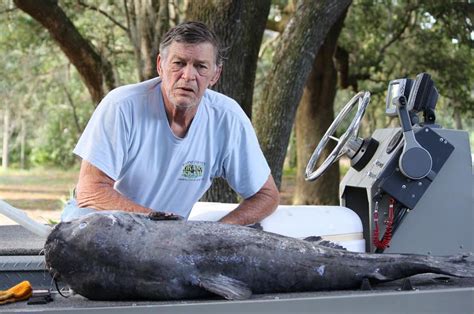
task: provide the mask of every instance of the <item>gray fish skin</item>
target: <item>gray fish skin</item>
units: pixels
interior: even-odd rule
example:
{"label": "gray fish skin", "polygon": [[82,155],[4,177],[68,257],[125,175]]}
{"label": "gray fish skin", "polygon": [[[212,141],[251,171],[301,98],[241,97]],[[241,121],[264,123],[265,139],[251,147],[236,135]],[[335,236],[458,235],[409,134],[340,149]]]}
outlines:
{"label": "gray fish skin", "polygon": [[53,277],[65,282],[77,293],[94,300],[110,300],[143,299],[156,300],[193,299],[218,295],[227,299],[247,299],[252,294],[350,289],[359,288],[363,279],[367,278],[373,283],[395,280],[421,273],[435,273],[460,277],[474,277],[474,263],[466,260],[466,256],[440,257],[406,254],[373,254],[357,253],[325,247],[312,242],[282,236],[245,227],[212,222],[152,221],[145,215],[120,212],[98,212],[73,221],[58,224],[49,236],[45,245],[46,264]]}

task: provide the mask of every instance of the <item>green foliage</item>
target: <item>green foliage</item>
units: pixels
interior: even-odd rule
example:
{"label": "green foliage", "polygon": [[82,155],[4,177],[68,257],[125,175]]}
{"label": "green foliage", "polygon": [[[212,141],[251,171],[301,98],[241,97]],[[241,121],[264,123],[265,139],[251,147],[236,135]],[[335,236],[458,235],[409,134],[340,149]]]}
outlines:
{"label": "green foliage", "polygon": [[[355,0],[348,13],[343,31],[340,38],[340,45],[349,53],[350,75],[358,79],[358,90],[371,90],[372,99],[365,121],[367,135],[374,129],[387,126],[391,121],[384,116],[385,90],[389,80],[407,76],[413,78],[417,73],[425,71],[431,74],[441,95],[437,109],[439,122],[446,127],[455,127],[452,116],[455,112],[463,114],[464,127],[472,130],[472,120],[474,112],[474,70],[472,21],[467,18],[462,2],[446,1],[369,0]],[[0,0],[0,52],[2,56],[0,65],[0,115],[7,109],[12,112],[10,151],[10,162],[14,165],[20,164],[20,133],[21,120],[26,122],[26,146],[23,148],[30,165],[57,165],[70,168],[77,161],[71,152],[94,109],[87,90],[73,67],[46,30],[29,16],[14,8],[9,0]],[[84,37],[89,39],[100,54],[112,63],[119,85],[136,82],[138,78],[137,62],[134,56],[134,49],[127,32],[117,24],[127,25],[123,3],[119,1],[76,0],[65,0],[58,3]],[[258,99],[268,75],[279,33],[267,31],[261,50],[254,97]],[[338,92],[336,103],[336,112],[353,96],[353,92],[343,90]],[[270,17],[274,19],[290,1],[284,0],[274,0]],[[92,6],[107,13],[112,19],[91,8]],[[0,116],[0,127],[3,131],[3,120]]]}
{"label": "green foliage", "polygon": [[[24,119],[26,127],[26,166],[51,165],[67,168],[75,164],[77,160],[72,153],[73,148],[89,119],[94,109],[87,91],[76,70],[70,63],[46,30],[29,16],[12,7],[9,1],[0,1],[0,28],[0,52],[3,57],[0,61],[0,97],[8,101],[0,103],[0,128],[4,128],[2,114],[7,108],[12,114],[10,129],[9,157],[11,166],[15,167],[19,165],[20,155],[20,121]],[[75,1],[64,1],[60,4],[82,34],[91,40],[100,53],[109,59],[114,66],[120,84],[136,82],[137,72],[132,48],[125,32],[99,13],[81,6]],[[93,1],[87,3],[106,11],[122,23],[126,23],[124,16],[116,2],[109,3]]]}
{"label": "green foliage", "polygon": [[372,99],[367,115],[371,130],[381,127],[386,127],[390,122],[388,118],[383,117],[386,87],[389,80],[405,77],[414,78],[419,72],[427,72],[431,74],[441,95],[437,107],[438,122],[447,127],[454,127],[452,116],[456,111],[463,114],[464,126],[468,128],[474,112],[474,59],[472,55],[473,35],[472,22],[466,15],[465,10],[460,3],[435,1],[390,1],[359,0],[354,2],[345,21],[345,27],[340,38],[340,44],[345,50],[350,52],[350,75],[358,79],[358,90],[366,89],[372,92]]}

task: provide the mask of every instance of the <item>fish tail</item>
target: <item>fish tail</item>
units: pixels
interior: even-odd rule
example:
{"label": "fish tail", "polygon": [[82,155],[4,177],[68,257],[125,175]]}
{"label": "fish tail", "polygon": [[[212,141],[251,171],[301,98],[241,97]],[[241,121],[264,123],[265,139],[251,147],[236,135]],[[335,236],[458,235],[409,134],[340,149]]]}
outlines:
{"label": "fish tail", "polygon": [[467,254],[462,254],[450,256],[442,257],[435,257],[432,266],[437,273],[459,277],[474,278],[474,261],[467,259],[473,255],[469,253]]}

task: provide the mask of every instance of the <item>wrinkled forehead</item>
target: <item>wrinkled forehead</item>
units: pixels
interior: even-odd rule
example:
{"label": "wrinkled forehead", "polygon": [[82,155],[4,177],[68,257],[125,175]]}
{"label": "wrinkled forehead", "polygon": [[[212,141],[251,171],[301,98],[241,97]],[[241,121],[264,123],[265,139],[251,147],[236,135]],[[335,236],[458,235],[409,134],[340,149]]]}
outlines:
{"label": "wrinkled forehead", "polygon": [[211,42],[207,41],[200,42],[196,43],[189,43],[185,42],[173,41],[170,45],[163,49],[160,53],[163,58],[168,60],[173,57],[177,57],[185,59],[191,59],[199,61],[218,64],[217,57],[218,49]]}

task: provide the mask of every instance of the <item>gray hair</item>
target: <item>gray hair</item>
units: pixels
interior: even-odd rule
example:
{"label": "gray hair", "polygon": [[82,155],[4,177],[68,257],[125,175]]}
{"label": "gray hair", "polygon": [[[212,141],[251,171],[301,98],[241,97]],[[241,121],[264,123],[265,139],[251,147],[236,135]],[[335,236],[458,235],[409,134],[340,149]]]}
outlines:
{"label": "gray hair", "polygon": [[215,33],[210,30],[204,23],[200,22],[190,21],[178,25],[170,29],[163,37],[159,47],[161,54],[165,54],[168,47],[174,42],[190,44],[211,43],[215,51],[216,61],[216,65],[221,66],[225,58],[224,55],[224,50],[219,41]]}

